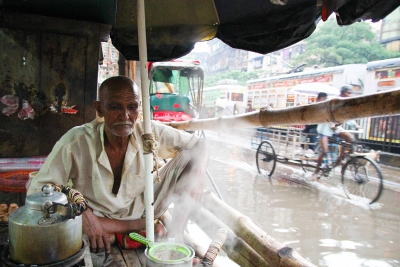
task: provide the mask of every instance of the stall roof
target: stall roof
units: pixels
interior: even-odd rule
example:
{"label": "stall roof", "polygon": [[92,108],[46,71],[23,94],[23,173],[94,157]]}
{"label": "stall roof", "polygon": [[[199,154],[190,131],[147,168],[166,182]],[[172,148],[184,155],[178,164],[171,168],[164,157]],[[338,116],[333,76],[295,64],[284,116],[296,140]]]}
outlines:
{"label": "stall roof", "polygon": [[[308,37],[315,30],[317,22],[321,19],[326,20],[332,12],[336,13],[336,17],[338,25],[349,25],[357,21],[366,20],[378,21],[386,16],[400,5],[400,0],[200,0],[170,0],[166,1],[154,0],[145,0],[148,54],[148,61],[164,61],[180,57],[188,53],[193,49],[196,42],[218,38],[232,47],[264,54],[284,48]],[[110,33],[114,46],[129,60],[138,60],[136,0],[2,0],[0,4],[1,12],[13,11],[76,20],[107,24],[114,26]]]}

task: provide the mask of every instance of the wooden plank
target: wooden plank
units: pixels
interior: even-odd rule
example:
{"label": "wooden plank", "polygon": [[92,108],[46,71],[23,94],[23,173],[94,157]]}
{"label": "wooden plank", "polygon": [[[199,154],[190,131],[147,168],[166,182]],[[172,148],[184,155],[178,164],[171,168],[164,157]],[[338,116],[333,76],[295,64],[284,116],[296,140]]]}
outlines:
{"label": "wooden plank", "polygon": [[[0,48],[7,52],[0,55],[1,62],[7,62],[0,66],[0,80],[3,85],[0,89],[0,97],[6,95],[13,95],[17,88],[21,99],[31,103],[40,101],[43,106],[41,111],[37,110],[34,119],[24,120],[19,119],[16,112],[8,117],[0,112],[0,153],[0,157],[25,157],[49,154],[56,141],[68,130],[73,127],[93,120],[96,115],[93,103],[97,96],[98,58],[100,47],[100,40],[107,40],[111,25],[100,24],[40,16],[29,14],[6,12],[0,17]],[[49,110],[56,97],[55,92],[58,87],[66,88],[61,97],[70,105],[76,105],[77,114],[55,114]]]}
{"label": "wooden plank", "polygon": [[[114,258],[114,261],[108,266],[111,267],[128,267],[128,266],[125,261],[123,256],[121,253],[120,249],[116,246],[112,246],[111,254]],[[133,264],[132,266],[134,266]],[[129,267],[131,267],[130,265]]]}
{"label": "wooden plank", "polygon": [[[87,42],[86,38],[74,36],[68,36],[60,34],[56,34],[42,33],[40,81],[40,92],[46,96],[47,109],[43,111],[39,118],[41,126],[37,128],[41,139],[39,155],[45,155],[49,154],[55,144],[65,132],[74,127],[85,123],[84,113],[85,109],[85,91],[90,89],[84,87],[87,76],[85,71],[87,50],[90,46]],[[62,101],[66,101],[70,105],[74,105],[78,113],[72,114],[54,113],[49,110],[51,103],[56,102],[58,98],[62,98]]]}
{"label": "wooden plank", "polygon": [[[114,261],[107,267],[146,267],[146,258],[144,254],[144,249],[133,250],[129,250],[121,249],[116,245],[112,245],[111,255],[114,259]],[[89,250],[86,256],[85,254],[85,260],[84,258],[85,266],[86,267],[93,267],[90,255],[90,251]]]}
{"label": "wooden plank", "polygon": [[137,251],[136,249],[136,252],[140,261],[142,265],[143,266],[145,267],[146,265],[146,261],[147,259],[144,252],[146,250],[142,249],[138,249]]}
{"label": "wooden plank", "polygon": [[145,263],[145,258],[139,259],[140,255],[142,255],[144,258],[145,256],[143,252],[145,250],[129,250],[121,249],[121,253],[123,256],[125,260],[128,267],[133,267],[146,266]]}

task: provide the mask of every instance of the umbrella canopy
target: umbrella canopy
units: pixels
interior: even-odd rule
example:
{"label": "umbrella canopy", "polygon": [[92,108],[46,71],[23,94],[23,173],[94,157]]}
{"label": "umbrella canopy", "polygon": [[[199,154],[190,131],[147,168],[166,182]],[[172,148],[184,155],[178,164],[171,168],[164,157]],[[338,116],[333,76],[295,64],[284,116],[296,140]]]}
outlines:
{"label": "umbrella canopy", "polygon": [[[326,20],[332,12],[336,13],[338,25],[348,25],[360,20],[367,20],[378,21],[386,16],[400,5],[400,0],[170,0],[166,1],[154,0],[145,0],[147,51],[149,61],[164,61],[180,57],[188,53],[193,49],[196,42],[218,38],[231,47],[256,52],[263,54],[275,51],[288,46],[306,38],[315,30],[317,22],[321,19]],[[137,16],[137,0],[92,0],[88,1],[74,0],[59,0],[55,1],[43,0],[28,1],[22,0],[2,0],[0,7],[28,13],[108,24],[114,26],[110,34],[114,45],[128,60],[139,60]]]}
{"label": "umbrella canopy", "polygon": [[[311,35],[320,19],[327,19],[332,12],[336,10],[338,24],[347,25],[361,19],[370,19],[377,21],[400,5],[399,1],[363,0],[325,0],[321,1],[313,0],[204,0],[200,1],[184,0],[171,0],[167,1],[151,0],[145,0],[147,47],[149,61],[162,61],[183,56],[192,50],[196,42],[208,40],[216,37],[232,47],[264,54],[281,49],[306,38]],[[114,46],[128,59],[138,60],[138,50],[136,16],[136,5],[134,0],[118,0],[116,23],[111,35]]]}
{"label": "umbrella canopy", "polygon": [[302,94],[311,95],[317,96],[320,92],[326,93],[329,96],[337,96],[340,94],[339,89],[329,85],[317,82],[313,83],[307,83],[299,84],[290,89],[289,92],[292,93]]}

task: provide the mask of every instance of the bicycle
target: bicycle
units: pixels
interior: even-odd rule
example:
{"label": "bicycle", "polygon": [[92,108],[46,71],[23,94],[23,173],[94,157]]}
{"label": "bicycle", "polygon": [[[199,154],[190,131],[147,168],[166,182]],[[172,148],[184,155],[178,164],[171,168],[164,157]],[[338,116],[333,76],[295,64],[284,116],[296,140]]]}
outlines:
{"label": "bicycle", "polygon": [[[320,169],[321,174],[326,177],[330,175],[331,171],[335,169],[336,167],[341,166],[341,180],[346,196],[350,199],[356,199],[367,198],[370,205],[378,200],[383,190],[383,177],[382,172],[378,164],[374,160],[364,156],[360,151],[363,148],[354,144],[348,143],[336,137],[328,137],[329,146],[329,151],[326,155],[323,161],[323,164]],[[302,160],[302,168],[306,171],[314,172],[317,164],[319,145],[316,148],[317,154],[309,158],[305,155],[306,159]],[[337,160],[338,150],[339,147],[344,150],[343,156]]]}

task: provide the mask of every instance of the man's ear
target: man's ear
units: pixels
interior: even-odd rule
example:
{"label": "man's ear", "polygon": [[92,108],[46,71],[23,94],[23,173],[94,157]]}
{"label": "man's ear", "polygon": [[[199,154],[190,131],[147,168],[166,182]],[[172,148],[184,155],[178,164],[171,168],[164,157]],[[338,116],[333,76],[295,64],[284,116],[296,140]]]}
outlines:
{"label": "man's ear", "polygon": [[94,107],[96,110],[99,117],[103,117],[104,115],[102,114],[101,105],[100,101],[95,100],[94,103]]}

